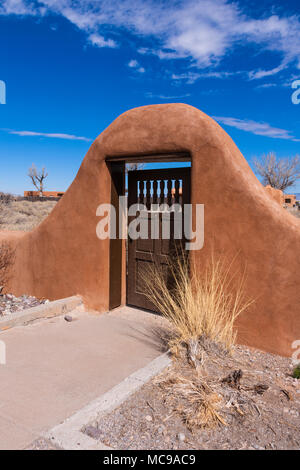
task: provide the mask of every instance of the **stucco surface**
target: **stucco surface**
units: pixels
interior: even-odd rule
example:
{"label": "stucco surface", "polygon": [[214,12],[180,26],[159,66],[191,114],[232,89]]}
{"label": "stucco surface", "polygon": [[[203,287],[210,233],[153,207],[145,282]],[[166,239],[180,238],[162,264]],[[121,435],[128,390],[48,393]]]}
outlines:
{"label": "stucco surface", "polygon": [[[299,275],[300,235],[300,220],[287,213],[272,197],[266,197],[266,190],[256,178],[242,154],[227,133],[212,119],[194,107],[183,104],[166,104],[135,108],[121,115],[95,140],[84,159],[73,183],[47,219],[35,230],[13,240],[16,247],[15,261],[9,287],[17,296],[23,293],[54,299],[81,294],[89,308],[105,311],[109,305],[109,241],[96,238],[96,226],[99,220],[95,215],[98,204],[110,202],[111,179],[106,162],[107,157],[136,156],[176,152],[190,152],[192,163],[191,190],[191,203],[205,203],[205,244],[203,249],[193,253],[197,269],[201,269],[213,246],[215,251],[236,259],[236,269],[242,274],[246,268],[246,280],[247,295],[255,300],[255,305],[238,321],[239,341],[271,352],[289,356],[293,352],[291,345],[293,341],[300,338],[300,279]],[[8,233],[0,237],[12,240]]]}
{"label": "stucco surface", "polygon": [[268,184],[265,188],[265,189],[270,196],[278,202],[282,207],[284,204],[284,200],[285,200],[283,191],[279,190],[281,189],[276,189],[272,187],[269,185]]}

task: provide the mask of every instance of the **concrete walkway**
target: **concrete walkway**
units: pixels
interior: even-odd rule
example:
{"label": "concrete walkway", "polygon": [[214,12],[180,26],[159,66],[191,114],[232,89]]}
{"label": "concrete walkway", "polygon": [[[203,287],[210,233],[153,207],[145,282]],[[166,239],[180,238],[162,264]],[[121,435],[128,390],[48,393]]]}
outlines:
{"label": "concrete walkway", "polygon": [[0,449],[20,449],[25,448],[43,433],[65,419],[97,397],[110,389],[132,373],[142,367],[162,353],[163,347],[158,334],[164,327],[164,320],[158,316],[143,311],[126,307],[107,314],[92,314],[73,311],[74,322],[66,322],[62,316],[46,320],[42,320],[30,325],[5,331],[0,334],[0,340],[6,343],[7,365],[0,365]]}

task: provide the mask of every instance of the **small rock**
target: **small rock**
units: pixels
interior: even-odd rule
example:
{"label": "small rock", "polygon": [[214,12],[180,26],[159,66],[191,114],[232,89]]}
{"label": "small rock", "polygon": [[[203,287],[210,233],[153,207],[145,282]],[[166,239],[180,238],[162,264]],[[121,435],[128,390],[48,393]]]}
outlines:
{"label": "small rock", "polygon": [[186,438],[184,433],[180,433],[177,435],[177,439],[181,442],[184,442]]}
{"label": "small rock", "polygon": [[94,439],[99,439],[102,435],[102,434],[101,430],[93,426],[87,426],[85,429],[85,433],[90,437]]}
{"label": "small rock", "polygon": [[64,317],[65,321],[70,322],[74,321],[73,320],[73,317],[69,315],[65,315]]}
{"label": "small rock", "polygon": [[255,444],[253,444],[252,447],[256,450],[265,450],[265,447],[260,446]]}
{"label": "small rock", "polygon": [[149,415],[148,415],[145,417],[146,421],[151,422],[153,420],[151,416]]}

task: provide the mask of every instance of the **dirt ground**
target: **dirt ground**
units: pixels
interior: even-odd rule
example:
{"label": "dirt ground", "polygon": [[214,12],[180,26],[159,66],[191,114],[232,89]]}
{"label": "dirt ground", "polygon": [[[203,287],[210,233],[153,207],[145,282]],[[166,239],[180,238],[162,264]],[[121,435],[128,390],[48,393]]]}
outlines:
{"label": "dirt ground", "polygon": [[[202,361],[197,371],[182,358],[174,360],[172,366],[145,386],[120,407],[86,427],[85,432],[92,437],[116,449],[143,449],[147,450],[176,449],[232,449],[236,450],[249,449],[257,450],[300,449],[300,381],[291,376],[293,368],[290,359],[261,352],[244,347],[236,346],[231,356],[217,350],[202,354]],[[201,427],[197,415],[203,403],[198,398],[203,383],[212,393],[209,398],[215,397],[218,418],[213,428]],[[185,393],[177,393],[192,389],[193,404],[188,403]]]}

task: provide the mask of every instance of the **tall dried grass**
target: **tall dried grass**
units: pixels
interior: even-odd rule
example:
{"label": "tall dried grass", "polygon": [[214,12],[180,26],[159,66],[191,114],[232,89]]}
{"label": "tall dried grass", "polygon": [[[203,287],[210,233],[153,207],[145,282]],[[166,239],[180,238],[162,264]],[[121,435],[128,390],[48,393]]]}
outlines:
{"label": "tall dried grass", "polygon": [[[246,299],[244,292],[245,276],[239,278],[238,273],[233,270],[233,262],[228,263],[226,259],[218,258],[212,255],[210,261],[200,270],[191,269],[186,256],[181,252],[177,252],[173,260],[168,262],[168,269],[164,271],[153,264],[144,276],[146,295],[156,307],[158,311],[170,321],[175,330],[175,334],[170,341],[170,348],[174,350],[183,343],[190,347],[199,343],[200,338],[207,338],[229,350],[235,342],[236,336],[235,322],[239,316],[249,308],[253,301]],[[168,270],[169,276],[165,276]]]}

